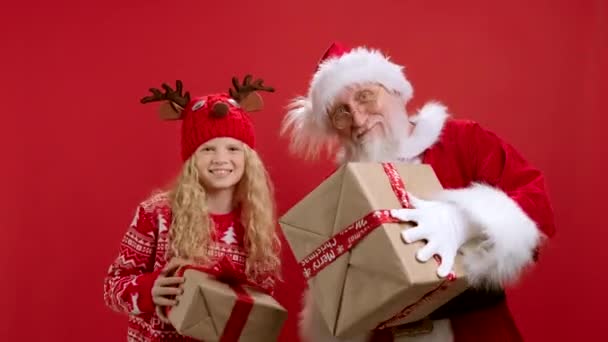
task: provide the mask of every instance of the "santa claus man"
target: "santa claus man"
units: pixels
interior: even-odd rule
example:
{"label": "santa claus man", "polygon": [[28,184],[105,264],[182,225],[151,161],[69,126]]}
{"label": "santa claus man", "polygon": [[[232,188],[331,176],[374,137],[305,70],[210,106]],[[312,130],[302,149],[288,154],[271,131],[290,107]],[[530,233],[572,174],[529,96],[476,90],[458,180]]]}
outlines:
{"label": "santa claus man", "polygon": [[[379,51],[362,48],[348,49],[334,43],[324,55],[312,79],[307,96],[294,99],[283,121],[282,133],[289,135],[291,152],[306,158],[317,158],[322,151],[328,151],[340,163],[364,161],[430,164],[445,189],[433,199],[413,200],[415,209],[394,209],[392,215],[400,220],[417,222],[417,227],[401,232],[404,244],[422,240],[427,243],[417,253],[417,259],[424,263],[437,254],[442,260],[436,271],[441,278],[451,273],[456,254],[465,243],[473,244],[474,248],[466,252],[463,258],[471,288],[435,312],[431,317],[434,324],[431,332],[402,340],[409,341],[520,341],[521,337],[508,310],[503,289],[517,280],[524,269],[535,261],[536,252],[543,239],[554,234],[554,220],[542,173],[527,162],[517,150],[495,134],[474,122],[450,118],[445,106],[439,103],[427,103],[416,115],[407,113],[406,104],[412,98],[413,90],[405,75],[403,67],[394,63]],[[363,336],[345,339],[335,338],[318,315],[312,295],[306,293],[300,320],[300,335],[304,342],[393,340],[386,332],[371,331]]]}

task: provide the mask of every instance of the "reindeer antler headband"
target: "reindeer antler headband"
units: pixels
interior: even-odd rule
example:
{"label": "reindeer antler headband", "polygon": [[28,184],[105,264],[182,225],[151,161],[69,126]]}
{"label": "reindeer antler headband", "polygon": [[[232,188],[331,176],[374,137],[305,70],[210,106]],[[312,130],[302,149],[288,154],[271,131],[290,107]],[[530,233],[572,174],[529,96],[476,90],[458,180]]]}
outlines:
{"label": "reindeer antler headband", "polygon": [[[167,111],[168,108],[161,108],[161,118],[169,120],[182,119],[182,112],[187,106],[191,99],[190,93],[186,91],[186,93],[182,95],[183,87],[183,82],[177,79],[175,91],[164,82],[161,87],[165,90],[164,94],[160,89],[154,88],[149,89],[152,95],[144,97],[139,101],[143,104],[163,101],[170,106],[170,111]],[[233,88],[229,88],[228,92],[229,96],[237,102],[242,109],[248,112],[260,111],[263,107],[263,101],[261,97],[257,92],[259,91],[274,92],[274,87],[265,86],[263,79],[257,79],[252,82],[252,75],[246,75],[243,80],[242,85],[236,76],[232,78]],[[226,108],[218,108],[218,114],[223,116],[227,112]]]}

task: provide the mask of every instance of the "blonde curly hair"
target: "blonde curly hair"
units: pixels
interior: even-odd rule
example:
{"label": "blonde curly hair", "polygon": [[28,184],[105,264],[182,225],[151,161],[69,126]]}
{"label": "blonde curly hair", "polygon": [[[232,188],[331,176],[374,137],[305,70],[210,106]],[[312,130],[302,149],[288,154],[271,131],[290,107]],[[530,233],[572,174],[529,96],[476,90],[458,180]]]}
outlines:
{"label": "blonde curly hair", "polygon": [[[243,144],[245,156],[244,174],[236,187],[233,199],[233,205],[241,208],[241,222],[245,230],[245,248],[247,252],[246,271],[247,276],[255,278],[263,274],[274,273],[277,277],[280,273],[280,253],[281,243],[276,230],[274,191],[272,183],[262,162],[256,151]],[[169,235],[170,243],[169,252],[172,257],[188,258],[195,258],[203,263],[209,260],[206,251],[210,243],[212,224],[207,207],[206,194],[204,187],[200,183],[198,170],[196,166],[196,153],[186,161],[169,195],[172,211],[172,221]]]}

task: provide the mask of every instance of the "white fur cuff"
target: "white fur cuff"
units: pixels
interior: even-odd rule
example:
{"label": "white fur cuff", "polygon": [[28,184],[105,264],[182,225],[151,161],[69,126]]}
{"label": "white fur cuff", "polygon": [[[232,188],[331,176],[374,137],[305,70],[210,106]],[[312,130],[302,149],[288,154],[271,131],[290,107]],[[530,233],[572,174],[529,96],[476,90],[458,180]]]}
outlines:
{"label": "white fur cuff", "polygon": [[466,250],[464,254],[464,263],[468,278],[472,286],[502,287],[517,280],[523,268],[532,263],[534,251],[540,241],[540,233],[535,223],[520,207],[517,203],[501,190],[490,186],[479,184],[474,184],[466,189],[446,190],[441,193],[439,199],[454,204],[463,210],[472,224],[479,228],[483,241],[471,251]]}

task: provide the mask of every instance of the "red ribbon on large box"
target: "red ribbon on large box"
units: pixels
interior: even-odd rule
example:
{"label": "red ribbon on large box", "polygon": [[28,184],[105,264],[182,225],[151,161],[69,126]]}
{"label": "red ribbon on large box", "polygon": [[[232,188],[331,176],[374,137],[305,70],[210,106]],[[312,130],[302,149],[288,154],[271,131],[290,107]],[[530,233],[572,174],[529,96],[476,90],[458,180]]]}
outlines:
{"label": "red ribbon on large box", "polygon": [[[352,249],[368,235],[383,224],[388,223],[396,223],[400,221],[392,217],[389,210],[376,210],[369,213],[333,236],[303,259],[299,263],[302,268],[304,276],[307,280],[315,276],[322,270],[333,262],[339,257]],[[403,180],[392,163],[382,163],[384,171],[388,178],[394,193],[403,208],[412,208]],[[416,302],[402,310],[393,317],[386,321],[379,324],[376,329],[385,329],[390,324],[400,320],[408,316],[418,306],[424,301],[429,299],[439,291],[443,290],[447,287],[447,283],[455,279],[455,275],[451,273],[446,280],[434,289],[426,294]],[[435,256],[434,259],[440,264],[440,258]]]}
{"label": "red ribbon on large box", "polygon": [[[243,286],[247,286],[268,294],[268,291],[257,284],[247,279],[246,275],[237,269],[230,259],[225,256],[211,266],[187,265],[181,267],[176,271],[176,276],[182,277],[187,270],[194,270],[206,273],[212,276],[217,280],[228,285],[235,292],[237,297],[232,311],[221,336],[220,342],[234,342],[238,341],[246,323],[254,303],[254,300],[244,288]],[[166,307],[167,316],[171,307]]]}

